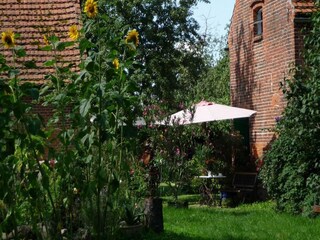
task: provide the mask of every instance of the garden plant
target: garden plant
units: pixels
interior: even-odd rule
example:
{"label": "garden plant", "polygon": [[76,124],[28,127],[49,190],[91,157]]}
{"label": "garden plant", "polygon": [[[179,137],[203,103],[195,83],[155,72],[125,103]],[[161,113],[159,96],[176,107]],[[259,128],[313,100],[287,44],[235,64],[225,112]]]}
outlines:
{"label": "garden plant", "polygon": [[[44,65],[47,70],[43,85],[24,81],[20,76],[23,71],[40,67],[32,60],[27,60],[29,49],[24,49],[19,38],[23,38],[18,32],[8,30],[1,33],[1,41],[8,54],[0,55],[0,229],[1,238],[70,239],[116,239],[119,235],[120,223],[133,224],[143,220],[143,198],[149,195],[157,197],[157,189],[161,176],[155,174],[156,178],[150,179],[151,173],[159,171],[165,181],[171,184],[176,201],[183,187],[190,184],[193,176],[198,175],[199,163],[192,159],[194,144],[193,134],[182,127],[154,127],[152,123],[156,117],[161,120],[168,112],[181,108],[184,103],[194,101],[197,94],[194,89],[199,79],[208,69],[208,64],[202,59],[205,42],[196,31],[199,27],[192,18],[190,8],[199,1],[190,0],[182,1],[178,4],[174,1],[131,1],[81,0],[82,21],[70,27],[68,36],[57,36],[54,31],[45,31],[36,43],[44,54],[52,56]],[[146,164],[140,161],[146,139],[153,140],[154,162]],[[80,58],[79,62],[65,60],[62,53],[70,49],[78,49]],[[53,110],[49,120],[44,119],[36,111],[37,106],[46,106]],[[146,127],[134,126],[138,116],[146,117]],[[227,75],[224,57],[222,75]]]}
{"label": "garden plant", "polygon": [[[47,74],[45,84],[41,87],[19,80],[19,72],[22,67],[17,61],[28,55],[28,51],[19,46],[19,34],[11,31],[2,32],[2,44],[11,51],[9,62],[1,55],[0,105],[1,127],[1,158],[0,169],[1,175],[0,188],[1,214],[0,231],[7,237],[12,236],[16,239],[21,239],[20,234],[26,235],[21,226],[26,226],[30,235],[39,239],[59,239],[63,236],[72,239],[91,237],[95,239],[104,239],[108,236],[115,236],[119,227],[122,205],[129,199],[140,204],[138,198],[129,198],[129,190],[130,168],[133,163],[136,149],[132,142],[133,122],[139,111],[139,99],[136,93],[138,89],[135,81],[131,77],[134,71],[133,65],[138,65],[135,58],[139,44],[139,35],[138,31],[107,15],[104,10],[108,5],[103,1],[87,0],[83,7],[84,24],[74,25],[69,30],[69,41],[61,41],[52,31],[43,35],[41,50],[52,54],[52,59],[44,63],[46,67],[54,69]],[[79,68],[62,59],[60,53],[72,47],[78,48],[82,59]],[[46,122],[33,109],[38,104],[49,106],[53,109],[52,117]],[[23,68],[38,68],[34,62],[28,61],[23,63]],[[111,21],[115,27],[109,28]]]}
{"label": "garden plant", "polygon": [[319,167],[320,169],[319,160],[320,156],[319,147],[320,140],[319,136],[319,118],[320,88],[319,79],[320,75],[319,66],[319,61],[320,43],[319,39],[320,15],[319,11],[313,14],[311,29],[306,29],[305,46],[303,54],[304,60],[304,64],[296,66],[292,71],[292,78],[285,80],[282,86],[287,102],[287,106],[282,116],[276,118],[275,140],[271,145],[264,158],[264,165],[261,172],[262,179],[271,197],[276,200],[278,209],[298,214],[303,213],[309,215],[313,215],[312,210],[312,206],[319,203],[320,192],[319,186],[320,182]]}

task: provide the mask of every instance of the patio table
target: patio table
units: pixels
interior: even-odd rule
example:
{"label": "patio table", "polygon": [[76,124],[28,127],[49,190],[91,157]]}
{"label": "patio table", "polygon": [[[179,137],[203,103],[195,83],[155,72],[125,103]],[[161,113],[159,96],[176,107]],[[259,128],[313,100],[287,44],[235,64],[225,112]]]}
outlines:
{"label": "patio table", "polygon": [[214,186],[214,182],[211,180],[213,179],[218,181],[217,184],[220,185],[220,180],[225,178],[227,177],[221,174],[217,174],[219,175],[209,175],[197,176],[199,177],[197,178],[206,179],[201,185],[199,191],[201,195],[201,203],[205,204],[209,206],[213,205],[215,202],[215,200],[218,200],[218,202],[217,206],[221,206],[220,191],[220,187],[216,187]]}

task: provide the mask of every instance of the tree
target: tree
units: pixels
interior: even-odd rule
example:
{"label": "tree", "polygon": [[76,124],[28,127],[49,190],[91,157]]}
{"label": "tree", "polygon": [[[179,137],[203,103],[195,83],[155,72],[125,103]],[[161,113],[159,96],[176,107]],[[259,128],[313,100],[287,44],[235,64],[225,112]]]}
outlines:
{"label": "tree", "polygon": [[[145,0],[125,1],[113,0],[106,3],[112,7],[105,8],[105,10],[113,21],[109,27],[114,27],[116,22],[126,25],[132,26],[138,30],[141,44],[140,52],[139,56],[144,66],[140,73],[136,73],[135,77],[140,85],[140,94],[146,96],[145,100],[146,106],[151,100],[158,102],[161,100],[171,108],[177,106],[180,102],[185,100],[186,93],[193,89],[206,67],[203,57],[203,47],[204,43],[203,39],[198,33],[199,25],[192,16],[191,8],[201,1],[201,0],[183,0],[177,1],[159,0],[155,1]],[[206,0],[202,0],[204,2],[210,2]]]}
{"label": "tree", "polygon": [[[221,36],[214,36],[205,32],[203,36],[206,36],[206,44],[204,47],[204,51],[203,55],[205,63],[208,67],[207,71],[203,72],[202,76],[199,80],[195,88],[194,94],[195,94],[194,98],[198,100],[202,100],[204,99],[212,101],[223,104],[230,104],[230,85],[229,62],[229,57],[227,49],[226,51],[227,44],[227,40],[228,34]],[[229,29],[229,25],[227,25],[225,29]]]}
{"label": "tree", "polygon": [[270,195],[276,200],[278,208],[285,211],[297,213],[305,212],[310,213],[312,204],[319,203],[320,191],[320,163],[319,165],[320,153],[319,149],[320,141],[320,112],[319,108],[320,100],[320,69],[319,71],[320,60],[319,56],[320,50],[320,12],[313,14],[311,30],[305,39],[304,64],[297,66],[294,70],[294,75],[292,79],[285,81],[283,88],[287,103],[283,116],[276,119],[279,137],[272,143],[271,148],[266,154],[264,158],[264,165],[261,172],[262,179]]}
{"label": "tree", "polygon": [[196,87],[196,98],[201,99],[211,100],[218,103],[225,104],[230,104],[230,88],[229,81],[230,83],[229,64],[229,57],[226,52],[222,52],[217,62],[214,66],[210,67],[207,73],[198,83]]}

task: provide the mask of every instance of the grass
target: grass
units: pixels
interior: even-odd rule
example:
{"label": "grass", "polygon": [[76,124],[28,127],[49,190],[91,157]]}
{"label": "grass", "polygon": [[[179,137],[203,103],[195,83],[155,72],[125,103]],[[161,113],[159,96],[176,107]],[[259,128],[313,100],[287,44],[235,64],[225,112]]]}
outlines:
{"label": "grass", "polygon": [[[200,198],[200,195],[198,194],[187,194],[185,195],[179,195],[178,200],[181,201],[187,201],[191,204],[195,204],[199,202]],[[162,197],[165,202],[169,201],[173,201],[174,200],[173,196],[165,196],[163,197]]]}
{"label": "grass", "polygon": [[234,208],[217,208],[201,207],[198,205],[193,205],[186,209],[177,209],[164,206],[164,224],[165,232],[159,235],[150,232],[141,239],[167,240],[165,239],[188,240],[265,240],[286,240],[284,239],[297,240],[320,239],[320,218],[311,219],[306,217],[296,216],[275,212],[273,204],[270,201],[265,203],[257,203],[250,205],[244,205]]}

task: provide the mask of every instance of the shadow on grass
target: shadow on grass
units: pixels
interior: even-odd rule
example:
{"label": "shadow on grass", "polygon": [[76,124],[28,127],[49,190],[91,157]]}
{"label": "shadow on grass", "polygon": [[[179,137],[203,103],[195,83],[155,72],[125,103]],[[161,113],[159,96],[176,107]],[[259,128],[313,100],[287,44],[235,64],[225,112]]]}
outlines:
{"label": "shadow on grass", "polygon": [[253,240],[253,239],[246,237],[237,237],[231,236],[227,234],[225,235],[224,235],[218,238],[213,239],[216,240]]}
{"label": "shadow on grass", "polygon": [[239,216],[244,216],[252,214],[254,211],[255,210],[251,210],[250,212],[246,210],[240,210],[236,208],[192,208],[194,209],[198,209],[195,211],[201,212],[205,214],[215,214],[222,215]]}
{"label": "shadow on grass", "polygon": [[230,211],[229,213],[225,213],[223,214],[228,214],[233,216],[237,216],[235,217],[240,216],[246,216],[252,214],[246,211]]}
{"label": "shadow on grass", "polygon": [[[148,232],[142,236],[139,237],[139,240],[186,240],[254,240],[247,237],[237,237],[226,234],[222,235],[217,238],[205,238],[197,236],[189,236],[185,234],[181,233],[179,234],[174,232],[168,231],[164,231],[164,232],[160,234],[156,234],[156,233],[149,231],[151,232]],[[129,239],[133,239],[135,238],[131,238]]]}
{"label": "shadow on grass", "polygon": [[148,232],[141,238],[139,239],[148,240],[150,239],[155,240],[193,240],[207,240],[207,239],[196,236],[189,236],[185,234],[181,233],[180,234],[168,231],[164,231],[163,233],[159,234],[154,233],[152,232]]}

